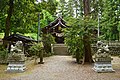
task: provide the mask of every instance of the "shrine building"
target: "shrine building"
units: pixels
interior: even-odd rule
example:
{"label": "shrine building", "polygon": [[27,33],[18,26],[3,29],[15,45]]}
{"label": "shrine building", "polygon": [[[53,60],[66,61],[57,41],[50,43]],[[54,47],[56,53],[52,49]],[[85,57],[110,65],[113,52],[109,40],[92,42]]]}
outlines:
{"label": "shrine building", "polygon": [[42,28],[42,32],[45,34],[48,34],[49,33],[53,35],[54,38],[55,36],[55,40],[57,44],[65,43],[64,42],[64,33],[62,31],[63,28],[69,28],[69,26],[67,26],[65,21],[60,17],[58,17],[58,18],[46,26],[47,27]]}

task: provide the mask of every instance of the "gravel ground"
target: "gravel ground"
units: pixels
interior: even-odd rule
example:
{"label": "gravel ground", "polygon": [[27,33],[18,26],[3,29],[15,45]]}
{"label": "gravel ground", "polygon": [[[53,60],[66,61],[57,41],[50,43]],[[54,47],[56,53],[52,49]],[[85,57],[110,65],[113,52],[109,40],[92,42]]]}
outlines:
{"label": "gravel ground", "polygon": [[74,59],[70,56],[52,56],[44,59],[45,63],[43,64],[38,64],[34,70],[32,70],[30,74],[23,75],[15,77],[11,79],[2,79],[5,80],[120,80],[120,64],[119,67],[117,67],[120,62],[119,58],[117,58],[117,62],[116,64],[114,60],[113,61],[114,65],[115,73],[97,73],[92,70],[93,65],[86,64],[86,65],[77,64],[75,63],[75,59]]}

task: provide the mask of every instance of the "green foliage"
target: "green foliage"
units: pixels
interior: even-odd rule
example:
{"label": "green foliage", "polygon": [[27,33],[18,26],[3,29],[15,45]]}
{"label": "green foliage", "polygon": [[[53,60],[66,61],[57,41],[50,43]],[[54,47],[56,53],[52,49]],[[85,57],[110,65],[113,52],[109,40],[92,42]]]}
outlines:
{"label": "green foliage", "polygon": [[79,16],[83,16],[83,9],[82,0],[60,0],[59,2],[58,9],[58,13],[62,15],[61,16],[65,18],[68,17],[74,17],[78,18]]}
{"label": "green foliage", "polygon": [[65,42],[69,48],[69,52],[74,55],[76,55],[76,59],[78,59],[83,58],[84,50],[83,36],[87,34],[87,36],[88,34],[90,38],[93,34],[93,30],[95,29],[96,22],[94,20],[90,19],[83,20],[82,18],[77,19],[75,18],[71,18],[73,17],[66,19],[68,21],[68,25],[71,25],[71,27],[66,29],[64,29],[65,35]]}
{"label": "green foliage", "polygon": [[0,61],[4,61],[7,62],[8,54],[8,50],[3,48],[2,44],[1,46],[0,44]]}
{"label": "green foliage", "polygon": [[37,60],[38,56],[40,59],[40,63],[43,63],[43,43],[41,42],[37,43],[34,43],[33,46],[32,45],[29,49],[31,53],[33,53],[35,60],[35,65]]}
{"label": "green foliage", "polygon": [[[98,21],[98,13],[99,11],[100,21],[100,37],[99,37],[100,39],[113,40],[118,40],[120,35],[119,36],[120,27],[119,29],[120,25],[120,22],[119,18],[120,14],[120,2],[119,0],[113,1],[115,0],[90,0],[90,4],[91,10],[89,15],[91,19],[95,20],[96,21],[95,24],[97,28],[96,22]],[[64,18],[73,17],[78,18],[80,17],[78,16],[83,17],[83,1],[81,0],[77,0],[77,3],[76,0],[60,0],[60,3],[58,9],[59,7],[59,13],[62,13],[62,15]]]}
{"label": "green foliage", "polygon": [[[53,21],[53,19],[54,19],[52,15],[54,15],[56,10],[57,2],[54,0],[42,1],[42,2],[37,4],[36,1],[37,0],[24,0],[20,1],[18,0],[14,0],[14,7],[11,19],[10,31],[12,32],[27,33],[31,33],[29,32],[36,33],[37,33],[38,21],[38,13],[40,13],[41,24],[41,28],[42,27],[46,26],[49,22]],[[0,0],[0,24],[1,22],[0,27],[0,32],[4,32],[5,30],[5,24],[6,18],[8,15],[7,10],[8,12],[9,7],[8,2],[9,4],[9,0]]]}
{"label": "green foliage", "polygon": [[41,52],[42,48],[43,50],[43,45],[40,41],[40,43],[33,43],[33,44],[29,49],[31,53],[34,53],[32,54],[38,56],[38,52]]}
{"label": "green foliage", "polygon": [[0,0],[0,32],[4,32],[5,26],[4,28],[5,24],[5,19],[7,15],[8,4],[8,0]]}
{"label": "green foliage", "polygon": [[2,60],[6,60],[8,56],[8,51],[4,49],[3,51],[0,51],[0,59]]}
{"label": "green foliage", "polygon": [[119,40],[119,20],[120,22],[119,18],[120,14],[119,15],[120,11],[120,4],[119,6],[120,2],[119,0],[113,1],[115,0],[103,0],[102,2],[104,3],[102,9],[101,22],[100,26],[101,24],[101,30],[103,38],[103,39],[108,40]]}
{"label": "green foliage", "polygon": [[55,15],[56,9],[57,4],[58,4],[56,0],[46,0],[48,1],[44,0],[41,0],[41,3],[36,4],[39,6],[36,6],[36,10],[39,11],[43,10],[41,9],[48,11],[50,14]]}
{"label": "green foliage", "polygon": [[40,20],[41,29],[42,28],[46,26],[51,22],[55,19],[54,18],[48,11],[44,10],[42,10],[43,17],[44,18]]}
{"label": "green foliage", "polygon": [[4,37],[4,33],[0,33],[0,38],[3,38]]}
{"label": "green foliage", "polygon": [[55,44],[55,38],[50,34],[43,34],[42,37],[42,39],[45,51],[47,52],[45,53],[49,53],[47,54],[51,53],[51,44]]}
{"label": "green foliage", "polygon": [[[74,55],[79,52],[80,53],[80,57],[82,57],[83,53],[83,43],[82,38],[83,40],[82,36],[83,38],[83,31],[84,31],[82,26],[81,26],[77,24],[78,22],[79,21],[74,18],[70,19],[69,18],[70,24],[71,25],[73,26],[72,27],[64,30],[65,34],[65,43],[68,45],[70,53],[74,54]],[[73,22],[70,21],[73,20]],[[73,24],[71,24],[71,23],[72,23]]]}
{"label": "green foliage", "polygon": [[33,39],[37,40],[37,34],[35,33],[26,33],[23,35],[28,36]]}

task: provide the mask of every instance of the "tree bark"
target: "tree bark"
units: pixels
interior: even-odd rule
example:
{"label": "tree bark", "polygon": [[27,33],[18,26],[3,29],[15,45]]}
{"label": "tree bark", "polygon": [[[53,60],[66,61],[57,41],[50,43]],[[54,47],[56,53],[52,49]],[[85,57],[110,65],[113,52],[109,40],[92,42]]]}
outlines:
{"label": "tree bark", "polygon": [[90,10],[90,1],[88,0],[83,0],[84,13],[85,17],[88,16],[89,16]]}
{"label": "tree bark", "polygon": [[[13,12],[13,8],[14,4],[13,1],[15,0],[9,0],[9,8],[7,13],[8,15],[6,19],[5,30],[5,34],[4,38],[8,37],[10,32],[10,20]],[[3,40],[3,46],[6,47],[7,47],[8,42],[5,40]]]}
{"label": "tree bark", "polygon": [[[84,63],[92,63],[94,61],[92,60],[92,55],[91,55],[91,45],[90,45],[90,37],[89,37],[90,35],[88,33],[83,36],[83,42],[84,42],[84,60],[83,60],[83,65]],[[90,1],[89,0],[83,0],[83,5],[84,5],[84,16],[85,18],[84,18],[86,20],[86,19],[89,19],[89,13],[90,13]],[[85,31],[87,30],[87,27]],[[85,26],[86,27],[86,26]]]}
{"label": "tree bark", "polygon": [[82,64],[87,63],[92,63],[93,62],[91,52],[91,48],[89,35],[84,35],[83,37],[84,49],[84,62],[83,60],[84,63]]}
{"label": "tree bark", "polygon": [[39,54],[40,62],[37,63],[39,64],[44,64],[43,59],[43,48],[40,53],[39,51]]}
{"label": "tree bark", "polygon": [[79,65],[80,61],[80,53],[78,49],[77,50],[75,56],[76,54],[76,61]]}

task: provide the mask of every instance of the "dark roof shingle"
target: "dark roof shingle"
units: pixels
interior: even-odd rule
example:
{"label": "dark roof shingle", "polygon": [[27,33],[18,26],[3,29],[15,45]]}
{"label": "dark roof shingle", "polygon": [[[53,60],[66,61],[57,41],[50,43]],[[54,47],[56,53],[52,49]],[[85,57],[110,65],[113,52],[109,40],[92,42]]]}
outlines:
{"label": "dark roof shingle", "polygon": [[28,37],[18,34],[13,34],[5,38],[3,38],[3,40],[12,41],[22,41],[27,43],[28,42],[37,42],[37,41]]}

